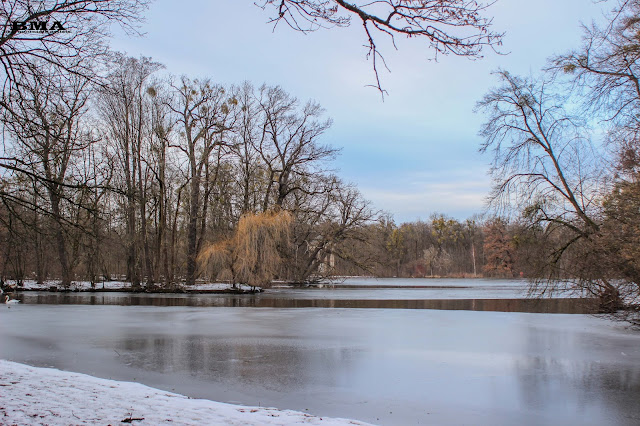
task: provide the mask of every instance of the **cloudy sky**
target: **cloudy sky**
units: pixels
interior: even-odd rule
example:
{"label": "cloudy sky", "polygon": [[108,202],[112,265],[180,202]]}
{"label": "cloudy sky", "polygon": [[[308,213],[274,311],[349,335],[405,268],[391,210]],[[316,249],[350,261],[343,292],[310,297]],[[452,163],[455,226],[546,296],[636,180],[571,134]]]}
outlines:
{"label": "cloudy sky", "polygon": [[267,23],[269,15],[250,0],[227,0],[178,2],[174,0],[156,0],[147,13],[142,38],[133,38],[117,33],[111,47],[134,56],[149,56],[165,65],[170,73],[195,77],[209,77],[223,84],[240,83],[247,80],[257,84],[279,85],[301,100],[314,99],[324,107],[335,123],[322,142],[343,149],[333,168],[344,180],[354,183],[374,206],[392,214],[397,223],[427,218],[433,213],[443,213],[461,220],[482,211],[491,183],[487,174],[490,158],[476,152],[481,140],[477,134],[484,117],[473,113],[473,106],[496,81],[491,72],[499,68],[523,75],[536,74],[548,57],[580,45],[580,24],[598,20],[611,3],[595,3],[591,0],[498,0],[488,13],[494,17],[493,30],[506,33],[500,55],[487,50],[483,59],[474,61],[462,58],[440,56],[436,63],[427,45],[417,39],[398,39],[398,51],[383,41],[380,45],[391,72],[381,72],[382,84],[389,94],[383,102],[379,93],[366,85],[374,83],[371,63],[366,59],[362,26],[323,30],[305,36],[283,25],[275,29]]}

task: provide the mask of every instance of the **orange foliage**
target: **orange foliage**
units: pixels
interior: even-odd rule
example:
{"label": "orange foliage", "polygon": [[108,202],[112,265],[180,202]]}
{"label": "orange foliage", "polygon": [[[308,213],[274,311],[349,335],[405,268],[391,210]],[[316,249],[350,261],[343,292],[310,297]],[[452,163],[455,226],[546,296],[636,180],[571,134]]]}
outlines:
{"label": "orange foliage", "polygon": [[242,216],[232,237],[228,239],[212,244],[205,248],[199,257],[200,264],[204,267],[212,264],[215,268],[228,269],[231,273],[233,283],[242,283],[254,286],[268,286],[274,278],[281,263],[281,257],[277,247],[288,240],[293,217],[288,211],[269,211],[269,212],[253,214],[249,213]]}

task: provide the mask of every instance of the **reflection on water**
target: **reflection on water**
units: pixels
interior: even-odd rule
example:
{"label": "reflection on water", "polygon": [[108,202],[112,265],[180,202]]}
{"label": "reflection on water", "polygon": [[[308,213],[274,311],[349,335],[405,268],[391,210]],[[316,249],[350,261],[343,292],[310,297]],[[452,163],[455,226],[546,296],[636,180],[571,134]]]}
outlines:
{"label": "reflection on water", "polygon": [[514,312],[584,314],[597,312],[597,306],[592,299],[453,299],[413,299],[405,300],[383,299],[335,299],[317,298],[311,299],[292,297],[266,297],[247,295],[240,296],[230,295],[134,295],[123,293],[99,293],[95,294],[77,293],[24,293],[21,298],[24,304],[60,304],[144,306],[222,307],[288,308],[358,308],[381,309],[424,309]]}
{"label": "reflection on water", "polygon": [[501,287],[514,287],[527,286],[527,280],[523,279],[465,278],[383,278],[361,277],[352,277],[342,280],[338,280],[321,284],[325,287],[329,286],[342,287],[384,288],[455,288],[459,289],[466,288]]}
{"label": "reflection on water", "polygon": [[23,292],[14,296],[24,303],[0,312],[0,358],[81,372],[107,378],[135,381],[192,396],[248,405],[267,405],[325,416],[353,418],[383,425],[446,424],[538,425],[543,424],[640,425],[640,334],[584,314],[596,312],[592,299],[525,299],[525,283],[517,280],[393,280],[349,279],[341,288],[303,289],[273,289],[257,295],[86,293]]}
{"label": "reflection on water", "polygon": [[276,309],[230,308],[206,309],[187,307],[56,305],[24,303],[10,309],[0,309],[0,358],[42,366],[52,366],[119,380],[131,380],[196,397],[254,405],[266,405],[305,411],[323,416],[346,417],[387,425],[448,424],[537,425],[543,424],[580,425],[638,425],[640,415],[640,334],[587,315],[560,315],[406,309]]}
{"label": "reflection on water", "polygon": [[[602,340],[596,343],[597,336],[587,333],[573,334],[565,331],[561,342],[554,335],[539,327],[528,326],[525,343],[528,351],[539,352],[542,347],[545,352],[534,356],[516,360],[514,366],[518,376],[519,393],[517,392],[519,403],[534,407],[562,407],[566,402],[566,388],[570,388],[578,408],[584,416],[594,418],[601,414],[600,408],[593,405],[593,392],[600,393],[606,404],[610,409],[609,418],[603,423],[621,425],[640,425],[640,410],[629,411],[628,406],[637,405],[637,399],[640,395],[640,368],[630,359],[638,354],[638,342],[634,337],[610,348],[616,362],[608,362],[602,353],[606,351],[606,345],[611,345],[611,340],[603,336]],[[592,348],[594,353],[576,353],[575,348]],[[556,356],[550,356],[548,352],[554,352]]]}
{"label": "reflection on water", "polygon": [[[220,383],[236,387],[240,386],[253,389],[258,387],[277,392],[285,390],[292,392],[303,390],[310,385],[331,387],[338,385],[340,379],[353,366],[348,361],[353,358],[353,348],[313,350],[276,338],[268,342],[254,341],[245,342],[232,338],[221,338],[213,339],[208,336],[182,336],[149,337],[143,336],[127,336],[116,342],[115,347],[125,365],[145,370],[166,373],[187,373],[191,376],[212,383]],[[317,375],[318,371],[327,371],[332,373]]]}

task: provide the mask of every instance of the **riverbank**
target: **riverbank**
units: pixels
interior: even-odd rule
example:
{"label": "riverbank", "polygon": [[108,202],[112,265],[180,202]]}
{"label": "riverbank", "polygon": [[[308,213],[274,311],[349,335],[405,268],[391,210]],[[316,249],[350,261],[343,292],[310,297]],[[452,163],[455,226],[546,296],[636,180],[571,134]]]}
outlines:
{"label": "riverbank", "polygon": [[106,281],[94,283],[87,281],[75,281],[68,287],[64,287],[60,285],[59,281],[53,280],[49,280],[39,283],[34,280],[26,280],[19,282],[8,280],[3,287],[4,292],[23,291],[41,291],[64,292],[118,292],[141,293],[183,293],[206,294],[210,293],[217,294],[250,294],[259,293],[263,291],[262,287],[257,287],[241,284],[234,285],[227,283],[199,283],[192,286],[187,286],[180,284],[176,284],[171,288],[164,288],[160,286],[144,286],[136,288],[132,287],[131,283],[126,281]]}
{"label": "riverbank", "polygon": [[[75,281],[68,287],[63,287],[58,280],[49,280],[39,283],[35,280],[24,280],[20,282],[13,280],[7,280],[2,287],[5,292],[34,291],[67,292],[115,292],[161,294],[183,293],[198,294],[252,294],[264,292],[263,288],[241,284],[219,283],[197,283],[191,286],[187,286],[181,283],[176,283],[170,288],[166,288],[160,285],[133,287],[130,282],[117,280],[92,283],[88,281]],[[404,282],[398,285],[390,284],[389,281],[398,280],[393,278],[364,277],[337,277],[333,280],[328,280],[316,283],[292,283],[275,280],[270,288],[279,289],[318,289],[337,288],[360,289],[389,289],[393,288],[404,289],[468,289],[472,286],[459,284],[460,278],[440,278],[436,277],[424,278],[409,278],[399,279]],[[485,279],[476,277],[471,280],[480,282]]]}
{"label": "riverbank", "polygon": [[60,425],[133,423],[139,425],[155,425],[159,424],[182,425],[294,425],[298,424],[313,425],[367,425],[353,420],[319,417],[300,412],[270,408],[241,406],[200,399],[192,399],[185,396],[156,389],[136,383],[110,380],[48,368],[38,368],[0,359],[0,416],[2,424],[38,425],[43,424]]}

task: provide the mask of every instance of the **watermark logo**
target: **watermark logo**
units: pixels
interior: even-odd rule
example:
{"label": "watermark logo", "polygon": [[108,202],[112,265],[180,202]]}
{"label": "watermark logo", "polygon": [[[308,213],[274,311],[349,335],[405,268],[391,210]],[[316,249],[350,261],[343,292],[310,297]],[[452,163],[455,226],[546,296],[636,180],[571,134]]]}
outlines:
{"label": "watermark logo", "polygon": [[62,33],[70,33],[70,31],[64,28],[64,26],[58,21],[14,21],[12,24],[12,32],[16,33],[39,34]]}

